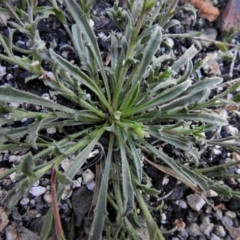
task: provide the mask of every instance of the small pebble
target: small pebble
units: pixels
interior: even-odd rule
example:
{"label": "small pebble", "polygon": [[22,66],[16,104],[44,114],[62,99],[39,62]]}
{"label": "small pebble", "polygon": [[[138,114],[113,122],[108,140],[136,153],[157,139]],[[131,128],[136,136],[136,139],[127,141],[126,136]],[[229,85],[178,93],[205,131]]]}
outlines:
{"label": "small pebble", "polygon": [[215,214],[215,215],[217,219],[217,220],[221,220],[223,216],[223,214],[221,210],[217,210]]}
{"label": "small pebble", "polygon": [[225,214],[225,216],[230,218],[233,219],[237,217],[235,216],[237,216],[235,212],[231,211],[226,211]]}
{"label": "small pebble", "polygon": [[226,231],[223,226],[219,225],[215,225],[214,229],[214,233],[218,236],[221,237],[225,237],[226,233]]}
{"label": "small pebble", "polygon": [[218,236],[213,233],[212,232],[210,240],[222,240],[222,239],[218,237]]}
{"label": "small pebble", "polygon": [[71,163],[71,161],[67,158],[66,158],[61,162],[61,166],[64,171],[66,171]]}
{"label": "small pebble", "polygon": [[48,93],[44,93],[44,95],[43,93],[41,97],[47,100],[50,100],[50,95]]}
{"label": "small pebble", "polygon": [[0,66],[0,77],[3,77],[6,73],[6,67],[2,66]]}
{"label": "small pebble", "polygon": [[26,205],[30,202],[29,198],[23,198],[20,202],[20,203],[22,206]]}
{"label": "small pebble", "polygon": [[203,230],[204,235],[207,235],[205,236],[210,237],[210,235],[214,228],[214,224],[212,223],[211,223],[206,226],[205,227],[204,232]]}
{"label": "small pebble", "polygon": [[178,206],[184,209],[187,209],[187,203],[185,201],[181,200],[178,201]]}
{"label": "small pebble", "polygon": [[22,158],[22,156],[15,155],[11,155],[10,157],[9,155],[9,162],[20,162],[20,161]]}
{"label": "small pebble", "polygon": [[63,57],[66,58],[68,57],[69,51],[63,51],[62,54]]}
{"label": "small pebble", "polygon": [[201,236],[202,234],[200,231],[200,227],[195,223],[191,223],[187,228],[187,230],[190,236],[197,237],[197,236]]}
{"label": "small pebble", "polygon": [[46,129],[48,134],[55,134],[56,132],[56,128],[55,127],[51,127]]}
{"label": "small pebble", "polygon": [[205,204],[206,203],[202,197],[197,194],[192,194],[187,196],[187,201],[190,207],[194,210],[199,211]]}
{"label": "small pebble", "polygon": [[38,179],[33,185],[33,187],[35,187],[39,185],[40,181]]}
{"label": "small pebble", "polygon": [[8,105],[11,107],[12,107],[16,108],[20,106],[20,104],[16,102],[12,102]]}
{"label": "small pebble", "polygon": [[52,197],[50,191],[48,191],[44,194],[43,199],[44,199],[46,203],[51,203],[52,201]]}
{"label": "small pebble", "polygon": [[224,216],[221,221],[222,221],[223,225],[229,226],[232,227],[233,223],[232,219],[228,217]]}
{"label": "small pebble", "polygon": [[34,196],[36,196],[36,197],[41,195],[45,193],[46,192],[46,188],[41,186],[36,186],[38,187],[32,187],[29,192]]}
{"label": "small pebble", "polygon": [[95,181],[93,180],[89,182],[86,184],[86,186],[88,189],[93,191],[96,185]]}
{"label": "small pebble", "polygon": [[82,177],[79,177],[79,178],[73,181],[72,189],[73,187],[73,189],[81,187],[82,179]]}
{"label": "small pebble", "polygon": [[88,170],[84,171],[82,175],[83,179],[83,183],[85,183],[85,184],[93,180],[94,180],[95,176],[95,175],[90,169],[86,169]]}
{"label": "small pebble", "polygon": [[183,239],[187,239],[189,235],[186,229],[184,229],[180,231],[179,234]]}
{"label": "small pebble", "polygon": [[173,48],[174,44],[174,43],[173,39],[169,38],[167,38],[166,41],[167,45],[171,48]]}

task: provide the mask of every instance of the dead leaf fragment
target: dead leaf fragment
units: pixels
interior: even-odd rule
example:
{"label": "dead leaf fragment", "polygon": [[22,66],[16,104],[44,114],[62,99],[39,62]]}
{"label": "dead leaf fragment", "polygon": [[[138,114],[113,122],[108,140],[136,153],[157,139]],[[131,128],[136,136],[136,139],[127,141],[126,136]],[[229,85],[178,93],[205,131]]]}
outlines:
{"label": "dead leaf fragment", "polygon": [[178,227],[178,231],[180,231],[184,230],[186,225],[184,221],[181,219],[175,219],[174,224],[174,225]]}
{"label": "dead leaf fragment", "polygon": [[1,13],[0,16],[0,26],[6,26],[8,21],[10,18],[10,14],[6,13]]}
{"label": "dead leaf fragment", "polygon": [[208,0],[187,0],[186,3],[188,3],[192,5],[194,7],[199,10],[200,14],[201,17],[206,19],[211,22],[216,20],[220,14],[219,9],[213,6],[211,2]]}
{"label": "dead leaf fragment", "polygon": [[8,217],[6,213],[7,212],[5,212],[3,207],[0,207],[0,231],[1,231],[8,225],[9,221]]}
{"label": "dead leaf fragment", "polygon": [[218,75],[221,75],[221,72],[219,64],[214,60],[210,60],[213,59],[214,59],[214,57],[212,53],[207,53],[206,57],[203,60],[203,69],[206,74],[211,77]]}
{"label": "dead leaf fragment", "polygon": [[223,210],[227,210],[226,206],[222,203],[220,203],[212,208],[214,208],[214,210],[219,210],[217,209]]}

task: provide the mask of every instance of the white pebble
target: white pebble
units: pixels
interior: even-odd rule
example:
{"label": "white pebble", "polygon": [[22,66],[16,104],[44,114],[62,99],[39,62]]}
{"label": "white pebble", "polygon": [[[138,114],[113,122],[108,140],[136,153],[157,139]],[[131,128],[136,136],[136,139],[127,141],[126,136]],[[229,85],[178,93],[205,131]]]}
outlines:
{"label": "white pebble", "polygon": [[79,178],[73,181],[72,189],[73,187],[73,189],[81,187],[82,179],[82,177],[79,177]]}
{"label": "white pebble", "polygon": [[41,186],[36,186],[38,187],[32,187],[29,192],[34,196],[36,196],[36,197],[41,195],[45,193],[46,192],[46,188]]}
{"label": "white pebble", "polygon": [[94,190],[94,189],[96,185],[95,181],[93,180],[89,182],[86,184],[86,187],[90,190]]}
{"label": "white pebble", "polygon": [[23,123],[27,121],[29,119],[25,117],[26,118],[22,118],[21,121]]}
{"label": "white pebble", "polygon": [[10,176],[9,176],[12,182],[15,182],[16,181],[16,177],[17,173],[16,172],[12,172],[14,173],[10,174]]}
{"label": "white pebble", "polygon": [[46,203],[51,203],[52,201],[52,199],[50,191],[47,191],[44,195],[43,197]]}
{"label": "white pebble", "polygon": [[38,179],[33,185],[33,187],[37,187],[39,184],[40,183]]}
{"label": "white pebble", "polygon": [[46,129],[48,134],[55,134],[56,132],[56,128],[55,127],[51,127]]}
{"label": "white pebble", "polygon": [[206,203],[202,197],[197,194],[192,194],[188,196],[187,197],[187,201],[190,207],[194,210],[199,211],[205,204]]}
{"label": "white pebble", "polygon": [[20,204],[24,206],[25,205],[26,205],[30,202],[29,198],[23,198],[20,202]]}
{"label": "white pebble", "polygon": [[0,66],[0,77],[3,77],[6,73],[6,67],[2,66]]}
{"label": "white pebble", "polygon": [[222,153],[221,150],[214,148],[213,151],[214,154],[217,155],[221,154]]}
{"label": "white pebble", "polygon": [[167,45],[171,48],[174,46],[174,42],[173,39],[169,38],[167,38],[166,41]]}
{"label": "white pebble", "polygon": [[226,211],[225,214],[225,216],[229,217],[233,219],[235,219],[237,215],[236,216],[236,212],[230,211]]}
{"label": "white pebble", "polygon": [[90,26],[93,27],[94,26],[94,22],[91,18],[89,21]]}
{"label": "white pebble", "polygon": [[62,54],[63,57],[67,58],[69,53],[69,51],[63,51]]}
{"label": "white pebble", "polygon": [[61,166],[64,171],[66,171],[68,168],[71,162],[68,158],[66,158],[61,162]]}
{"label": "white pebble", "polygon": [[88,170],[84,171],[82,175],[83,179],[83,183],[85,183],[85,184],[93,180],[94,180],[95,176],[95,175],[90,169],[86,169]]}
{"label": "white pebble", "polygon": [[16,108],[20,106],[20,104],[16,102],[12,102],[8,105],[11,107],[12,107]]}
{"label": "white pebble", "polygon": [[23,158],[20,156],[16,155],[13,155],[9,156],[9,162],[21,162],[19,161]]}
{"label": "white pebble", "polygon": [[44,95],[43,93],[41,97],[47,100],[50,100],[50,97],[48,93],[44,93]]}

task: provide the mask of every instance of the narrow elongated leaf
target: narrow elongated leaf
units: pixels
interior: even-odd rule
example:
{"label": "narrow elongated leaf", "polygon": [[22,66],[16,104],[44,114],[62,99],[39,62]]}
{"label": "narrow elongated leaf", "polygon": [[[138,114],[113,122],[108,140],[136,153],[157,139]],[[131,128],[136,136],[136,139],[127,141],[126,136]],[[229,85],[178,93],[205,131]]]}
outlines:
{"label": "narrow elongated leaf", "polygon": [[161,108],[162,112],[169,111],[167,110],[172,110],[173,112],[187,107],[192,104],[194,104],[198,102],[198,101],[202,102],[210,94],[210,90],[204,90],[206,91],[202,91],[195,94],[190,94],[184,97],[179,98],[172,102],[162,106]]}
{"label": "narrow elongated leaf", "polygon": [[79,69],[79,67],[75,66],[65,59],[57,54],[51,49],[49,51],[53,60],[55,60],[64,70],[68,72],[81,84],[83,84],[93,91],[99,98],[99,100],[103,102],[105,105],[105,106],[109,107],[109,104],[105,98],[102,92],[99,88],[95,82]]}
{"label": "narrow elongated leaf", "polygon": [[193,45],[188,49],[187,49],[183,55],[176,61],[175,62],[173,66],[172,65],[172,70],[175,71],[177,71],[184,65],[190,60],[188,59],[192,59],[198,52],[194,45]]}
{"label": "narrow elongated leaf", "polygon": [[126,155],[126,151],[124,145],[124,138],[120,129],[117,126],[117,134],[120,151],[121,158],[122,178],[122,182],[124,201],[124,215],[127,216],[132,210],[134,206],[134,194],[133,187],[131,179],[129,165],[128,160]]}
{"label": "narrow elongated leaf", "polygon": [[[138,115],[140,116],[134,116],[130,119],[134,121],[134,120],[139,121],[145,123],[158,123],[164,120],[170,119],[181,120],[187,120],[192,121],[190,120],[208,123],[217,123],[220,125],[227,125],[227,121],[217,114],[212,112],[208,113],[204,111],[194,112],[182,113],[166,114],[162,114],[161,115],[160,110],[156,110],[149,113]],[[154,118],[152,120],[152,117],[156,117]]]}
{"label": "narrow elongated leaf", "polygon": [[133,85],[129,92],[127,93],[126,98],[123,102],[121,106],[120,107],[120,111],[125,111],[123,110],[128,109],[133,105],[134,105],[135,102],[138,96],[140,88],[140,85],[138,81],[138,83],[134,85],[136,86]]}
{"label": "narrow elongated leaf", "polygon": [[53,121],[55,120],[51,119],[43,119],[41,120],[35,120],[32,124],[28,125],[28,142],[33,148],[37,149],[36,140],[38,137],[38,132],[41,128],[43,124],[44,125],[52,122]]}
{"label": "narrow elongated leaf", "polygon": [[[103,127],[91,133],[91,137],[82,141],[83,144],[81,145],[88,145],[81,151],[80,151],[68,168],[65,172],[65,173],[68,177],[68,178],[72,179],[83,165],[86,161],[89,155],[90,154],[97,143],[99,139],[102,135],[104,131],[106,126],[104,125]],[[62,184],[59,188],[59,191],[58,198],[60,198],[64,187]],[[69,151],[69,155],[73,150],[75,152],[79,149],[76,149],[77,146],[76,145],[74,146],[67,151]],[[81,144],[81,142],[80,142],[77,144]],[[79,148],[80,150],[80,145]]]}
{"label": "narrow elongated leaf", "polygon": [[74,0],[66,0],[67,7],[68,7],[71,13],[71,14],[80,30],[84,35],[88,43],[94,57],[97,63],[101,73],[106,90],[106,91],[108,98],[109,103],[110,101],[110,91],[108,82],[106,74],[104,69],[103,64],[98,45],[96,36],[95,36],[93,31],[90,26],[85,14],[79,6]]}
{"label": "narrow elongated leaf", "polygon": [[177,83],[181,83],[187,80],[191,74],[193,70],[193,66],[192,61],[193,60],[189,59],[188,58],[186,68],[184,73],[180,78],[176,80]]}
{"label": "narrow elongated leaf", "polygon": [[223,79],[219,77],[215,77],[213,78],[206,78],[203,80],[190,86],[184,93],[180,95],[180,96],[194,93],[199,92],[206,89],[210,89],[215,86],[216,86],[222,82],[223,80]]}
{"label": "narrow elongated leaf", "polygon": [[134,85],[137,81],[139,81],[141,82],[143,74],[147,68],[153,57],[153,56],[159,47],[160,44],[162,40],[162,36],[161,29],[158,25],[154,25],[154,27],[152,31],[151,38],[148,42],[145,48],[144,47],[143,57],[138,67],[138,70],[135,75],[132,81]]}
{"label": "narrow elongated leaf", "polygon": [[170,101],[187,89],[191,84],[191,82],[192,81],[188,80],[171,88],[166,90],[151,100],[146,103],[141,105],[141,106],[134,108],[136,109],[129,110],[129,112],[125,114],[123,114],[124,117],[132,115],[146,110],[152,107],[154,107],[164,103],[168,101]]}
{"label": "narrow elongated leaf", "polygon": [[102,235],[103,225],[104,227],[104,221],[107,214],[106,206],[107,202],[107,194],[109,177],[112,155],[113,151],[114,135],[112,134],[111,133],[110,137],[108,149],[108,152],[105,164],[104,172],[102,176],[101,184],[99,190],[97,203],[95,209],[94,216],[89,236],[89,240],[101,239]]}
{"label": "narrow elongated leaf", "polygon": [[65,185],[72,184],[73,182],[73,180],[66,175],[66,174],[59,171],[57,167],[55,167],[56,177],[57,181],[62,184]]}
{"label": "narrow elongated leaf", "polygon": [[139,141],[153,153],[162,160],[179,175],[185,179],[185,180],[190,182],[190,183],[196,185],[194,186],[199,186],[202,190],[207,191],[209,188],[206,180],[198,173],[196,173],[185,166],[180,164],[173,159],[169,157],[165,154],[162,151],[158,150],[150,144],[144,140],[140,139]]}
{"label": "narrow elongated leaf", "polygon": [[192,142],[187,139],[187,138],[179,136],[174,135],[170,135],[163,132],[160,134],[156,132],[149,130],[149,134],[150,134],[158,139],[170,144],[191,154],[195,159],[195,161],[198,161],[199,155],[197,149],[198,148],[194,148]]}
{"label": "narrow elongated leaf", "polygon": [[128,142],[132,155],[134,163],[135,170],[138,181],[141,182],[142,180],[142,169],[141,156],[137,149],[136,148],[135,144],[134,143],[131,138],[128,138]]}
{"label": "narrow elongated leaf", "polygon": [[15,101],[13,102],[22,103],[29,103],[39,105],[50,108],[56,110],[64,111],[70,113],[75,113],[75,110],[53,102],[47,100],[35,95],[25,92],[18,90],[9,86],[3,86],[5,87],[0,87],[0,100],[10,102]]}

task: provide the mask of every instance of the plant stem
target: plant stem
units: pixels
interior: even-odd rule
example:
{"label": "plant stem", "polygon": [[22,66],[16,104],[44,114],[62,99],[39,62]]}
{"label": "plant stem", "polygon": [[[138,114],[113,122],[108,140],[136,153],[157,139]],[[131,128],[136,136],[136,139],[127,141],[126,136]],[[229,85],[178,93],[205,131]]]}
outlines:
{"label": "plant stem", "polygon": [[66,238],[65,238],[61,223],[59,212],[57,199],[56,182],[56,177],[55,166],[54,164],[52,168],[51,181],[51,191],[52,203],[53,213],[55,221],[55,231],[57,236],[57,240],[66,240]]}
{"label": "plant stem", "polygon": [[[164,240],[165,239],[162,234],[156,223],[152,217],[144,200],[139,190],[135,186],[135,191],[136,197],[140,206],[141,210],[142,210],[147,223],[148,230],[151,239],[162,240]],[[151,237],[155,237],[153,238],[152,239]]]}

